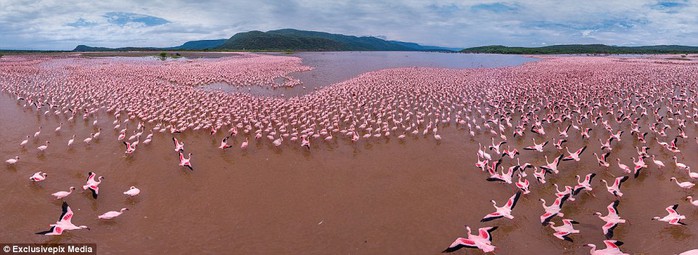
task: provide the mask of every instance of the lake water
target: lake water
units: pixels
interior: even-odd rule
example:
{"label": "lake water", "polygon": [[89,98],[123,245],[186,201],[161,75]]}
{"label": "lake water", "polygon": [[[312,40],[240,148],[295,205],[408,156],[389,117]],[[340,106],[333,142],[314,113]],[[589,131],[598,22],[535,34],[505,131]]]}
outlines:
{"label": "lake water", "polygon": [[[590,139],[584,139],[572,128],[567,144],[572,150],[589,145],[580,162],[562,162],[560,174],[549,175],[547,184],[536,183],[528,169],[532,193],[522,197],[514,210],[515,220],[502,219],[486,223],[479,222],[484,215],[493,211],[491,198],[500,205],[517,190],[513,186],[484,181],[487,175],[476,168],[478,144],[489,145],[492,136],[483,130],[471,139],[466,128],[452,121],[439,126],[439,133],[444,138],[437,143],[431,135],[409,135],[403,142],[395,136],[403,133],[402,128],[387,137],[361,139],[357,144],[338,134],[333,141],[314,139],[312,151],[290,141],[276,148],[270,140],[241,132],[228,141],[234,147],[224,151],[217,148],[227,132],[210,135],[208,130],[188,131],[176,135],[156,132],[150,145],[138,145],[138,151],[129,157],[124,154],[125,146],[117,139],[119,132],[113,128],[114,115],[102,109],[84,121],[79,114],[73,122],[64,114],[47,114],[17,101],[14,95],[3,91],[0,95],[0,156],[3,161],[16,156],[22,158],[16,166],[1,165],[0,175],[0,243],[96,243],[100,254],[438,254],[457,237],[465,235],[464,223],[473,227],[498,226],[493,242],[498,248],[496,254],[590,254],[585,242],[601,245],[603,221],[592,214],[596,211],[606,214],[606,206],[616,198],[609,194],[600,179],[611,180],[622,173],[615,163],[616,158],[631,166],[639,143],[631,136],[628,123],[609,122],[618,130],[624,129],[623,142],[614,142],[610,170],[599,166],[592,153],[600,152],[598,140],[608,138],[609,132],[586,121],[582,127],[593,127]],[[668,165],[661,171],[648,160],[650,167],[637,178],[623,184],[620,214],[629,221],[617,228],[614,237],[625,242],[624,251],[633,254],[673,254],[698,247],[698,210],[683,200],[696,190],[684,191],[668,180],[672,175],[688,182],[685,171],[675,170],[669,153],[656,144],[653,133],[648,138],[651,153]],[[455,68],[522,64],[533,59],[516,56],[447,54],[437,53],[367,52],[363,53],[299,53],[306,63],[317,68],[311,72],[301,73],[323,86],[383,67],[416,66]],[[592,172],[597,173],[592,192],[583,192],[563,208],[566,217],[581,222],[577,227],[582,233],[572,235],[574,244],[553,238],[551,228],[540,226],[539,217],[544,211],[538,199],[543,198],[550,204],[556,190],[553,184],[576,185],[575,175],[584,175]],[[67,189],[71,186],[78,188],[66,199],[75,213],[72,223],[90,226],[91,230],[76,230],[54,237],[35,235],[37,231],[47,230],[60,214],[61,203],[49,194]],[[557,130],[568,126],[567,122],[546,124],[547,135],[537,135],[527,131],[524,136],[510,137],[506,146],[521,149],[532,144],[532,137],[541,142],[559,138]],[[698,134],[698,127],[689,120],[685,131],[690,138],[680,142],[680,161],[695,167],[698,145],[693,140]],[[649,219],[654,216],[666,216],[663,208],[674,203],[680,204],[679,211],[687,216],[687,226],[672,226]],[[545,156],[553,157],[563,152],[548,144],[543,152],[521,150],[520,160],[539,166],[546,164]],[[175,136],[186,144],[186,152],[193,152],[194,173],[180,166],[171,139]],[[97,201],[81,189],[89,170],[105,176]],[[98,220],[97,215],[124,207],[131,209],[115,220]],[[27,178],[37,171],[49,172],[48,180],[33,184]],[[128,198],[121,193],[134,184],[143,191],[137,198]],[[88,145],[81,141],[95,132],[102,127],[101,137]],[[649,114],[639,121],[645,131],[656,119]],[[41,134],[22,148],[19,142],[41,129]],[[140,120],[128,120],[129,137]],[[659,138],[664,142],[677,134],[677,129],[668,129],[669,137]],[[36,149],[47,141],[51,143],[43,154]],[[485,119],[477,116],[475,125],[486,125]],[[73,134],[77,139],[71,148],[66,144]],[[460,251],[453,254],[483,254],[478,251]],[[243,151],[239,145],[249,138],[249,147]],[[144,137],[156,123],[146,123]],[[505,166],[513,165],[515,160],[504,158]],[[602,105],[599,112],[613,110]],[[531,64],[535,67],[547,63],[542,61]],[[665,117],[666,109],[657,113]],[[62,131],[53,131],[61,124]],[[259,87],[252,87],[260,95]]]}
{"label": "lake water", "polygon": [[[292,73],[291,77],[299,79],[304,85],[288,88],[273,88],[266,86],[238,87],[222,83],[216,83],[200,87],[203,89],[245,93],[260,96],[279,96],[286,97],[301,96],[323,87],[350,79],[364,73],[388,68],[409,67],[427,67],[456,69],[469,68],[487,68],[519,65],[537,60],[534,58],[516,55],[447,53],[433,52],[370,52],[306,52],[296,53],[289,55],[302,58],[303,64],[314,68],[313,70],[304,72]],[[276,82],[281,83],[282,79]]]}

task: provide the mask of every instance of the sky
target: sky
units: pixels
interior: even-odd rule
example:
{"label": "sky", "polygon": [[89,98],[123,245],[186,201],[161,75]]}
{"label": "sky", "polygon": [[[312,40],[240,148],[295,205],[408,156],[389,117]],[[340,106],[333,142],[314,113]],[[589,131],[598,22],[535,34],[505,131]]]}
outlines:
{"label": "sky", "polygon": [[70,50],[80,44],[103,47],[147,46],[158,47],[176,46],[191,40],[218,39],[228,38],[236,33],[254,30],[265,31],[284,28],[319,31],[360,36],[374,36],[385,39],[415,42],[420,44],[460,48],[488,45],[522,46],[533,47],[557,44],[584,44],[599,43],[611,45],[652,45],[665,44],[698,45],[698,1],[684,0],[606,0],[602,1],[590,0],[473,1],[465,0],[364,0],[348,1],[316,0],[96,0],[0,0],[0,49],[51,50]]}

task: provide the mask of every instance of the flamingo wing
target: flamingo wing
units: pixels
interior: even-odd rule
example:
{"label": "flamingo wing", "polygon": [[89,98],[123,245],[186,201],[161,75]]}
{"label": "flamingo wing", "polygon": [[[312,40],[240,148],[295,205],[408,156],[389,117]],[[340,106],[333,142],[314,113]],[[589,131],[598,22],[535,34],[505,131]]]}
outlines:
{"label": "flamingo wing", "polygon": [[627,176],[623,176],[621,177],[617,177],[615,180],[614,185],[615,185],[620,189],[622,183],[626,181],[629,177]]}
{"label": "flamingo wing", "polygon": [[501,213],[497,212],[493,212],[493,213],[488,214],[482,218],[480,222],[486,222],[490,221],[504,217]]}
{"label": "flamingo wing", "polygon": [[492,241],[492,238],[491,233],[499,227],[495,226],[493,227],[489,227],[479,228],[478,233],[479,231],[479,237],[485,239]]}
{"label": "flamingo wing", "polygon": [[89,187],[90,190],[94,199],[97,199],[99,191],[99,187],[95,185],[93,185]]}
{"label": "flamingo wing", "polygon": [[567,236],[572,233],[568,232],[555,232],[553,235],[558,238],[562,240],[569,241],[569,242],[573,242],[573,240]]}
{"label": "flamingo wing", "polygon": [[603,241],[606,246],[606,248],[611,249],[618,249],[619,247],[619,246],[623,245],[623,242],[614,240],[605,240]]}
{"label": "flamingo wing", "polygon": [[35,233],[36,234],[43,235],[47,235],[55,233],[54,235],[61,235],[63,231],[63,228],[56,226],[52,226],[49,230],[45,231],[43,231]]}
{"label": "flamingo wing", "polygon": [[477,248],[477,246],[474,241],[464,238],[457,238],[448,248],[441,252],[444,253],[448,253],[456,251],[462,248]]}
{"label": "flamingo wing", "polygon": [[615,201],[608,205],[607,207],[609,214],[617,214],[619,213],[617,207],[619,203],[619,200],[615,200]]}
{"label": "flamingo wing", "polygon": [[602,226],[602,229],[606,238],[609,239],[613,237],[614,231],[614,230],[617,225],[616,223],[609,222]]}
{"label": "flamingo wing", "polygon": [[547,212],[540,216],[540,218],[541,222],[544,226],[548,224],[548,223],[556,214],[551,213]]}
{"label": "flamingo wing", "polygon": [[66,202],[64,201],[62,205],[62,213],[59,218],[59,221],[64,221],[71,222],[72,216],[73,216],[73,212]]}
{"label": "flamingo wing", "polygon": [[522,192],[520,191],[519,191],[515,194],[507,201],[506,206],[510,208],[510,210],[513,210],[516,205],[517,202],[520,197]]}

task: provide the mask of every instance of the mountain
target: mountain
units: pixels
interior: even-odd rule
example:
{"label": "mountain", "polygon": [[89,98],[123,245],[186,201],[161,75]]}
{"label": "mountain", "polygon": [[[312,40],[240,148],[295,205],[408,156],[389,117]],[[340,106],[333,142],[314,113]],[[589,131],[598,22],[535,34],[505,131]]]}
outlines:
{"label": "mountain", "polygon": [[162,48],[154,47],[127,47],[115,48],[99,47],[95,47],[84,45],[79,45],[72,51],[79,52],[102,51],[151,51],[174,50],[204,50],[213,49],[218,47],[224,43],[228,39],[220,39],[216,40],[205,40],[189,41],[179,46]]}
{"label": "mountain", "polygon": [[281,29],[264,32],[258,31],[243,32],[235,34],[222,45],[218,48],[228,50],[290,50],[313,51],[450,51],[453,49],[433,46],[423,46],[413,43],[394,41],[389,41],[374,37],[366,36],[361,37],[338,34],[334,34],[323,32],[298,30],[294,29]]}
{"label": "mountain", "polygon": [[468,53],[485,53],[508,54],[670,54],[693,53],[698,53],[698,47],[691,46],[671,45],[639,46],[612,46],[600,44],[571,44],[569,45],[555,45],[540,47],[509,47],[500,45],[496,45],[468,48],[461,50],[461,52]]}
{"label": "mountain", "polygon": [[225,42],[226,42],[226,39],[219,39],[215,40],[205,40],[189,41],[179,46],[173,47],[169,49],[178,50],[199,50],[212,49],[216,48],[220,46]]}
{"label": "mountain", "polygon": [[115,48],[99,47],[95,47],[84,45],[79,45],[72,51],[76,52],[83,52],[104,51],[155,51],[162,50],[165,48],[145,47],[129,47]]}
{"label": "mountain", "polygon": [[254,31],[237,33],[228,39],[189,41],[179,46],[162,48],[150,47],[126,47],[116,48],[94,47],[79,44],[73,51],[81,52],[92,51],[152,51],[175,50],[229,50],[252,51],[284,51],[288,50],[301,51],[457,51],[458,49],[434,46],[423,46],[412,42],[391,41],[369,36],[361,37],[313,31],[307,31],[292,29],[281,29],[264,32]]}

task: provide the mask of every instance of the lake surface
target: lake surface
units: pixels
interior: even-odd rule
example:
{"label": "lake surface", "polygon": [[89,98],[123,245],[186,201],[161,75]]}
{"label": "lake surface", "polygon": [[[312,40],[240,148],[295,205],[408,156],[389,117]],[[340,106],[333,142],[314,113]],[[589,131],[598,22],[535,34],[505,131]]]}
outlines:
{"label": "lake surface", "polygon": [[519,65],[538,60],[534,58],[516,55],[447,53],[433,52],[368,52],[302,52],[289,55],[302,58],[304,65],[314,67],[311,71],[292,73],[291,77],[301,80],[303,85],[290,88],[271,88],[267,86],[239,87],[221,83],[216,83],[200,87],[204,89],[244,93],[260,96],[277,96],[286,97],[301,96],[323,87],[351,79],[364,73],[388,68],[409,67],[424,67],[457,69],[470,68],[488,68]]}
{"label": "lake surface", "polygon": [[[217,148],[227,133],[222,130],[213,135],[204,130],[175,134],[155,132],[151,145],[139,145],[137,153],[126,157],[112,113],[102,109],[84,121],[79,114],[72,122],[66,114],[48,114],[16,100],[14,95],[3,91],[0,95],[0,154],[2,161],[19,155],[21,161],[15,166],[1,165],[0,177],[0,243],[96,243],[100,254],[438,254],[457,237],[465,235],[464,223],[473,227],[498,226],[493,242],[498,248],[495,254],[590,254],[585,242],[601,245],[603,221],[592,214],[596,211],[606,214],[606,206],[616,198],[607,192],[601,179],[610,181],[622,173],[615,164],[617,159],[631,166],[639,143],[630,135],[628,123],[617,123],[604,115],[617,130],[624,129],[623,142],[614,143],[610,170],[599,166],[592,152],[600,152],[598,140],[609,138],[609,131],[585,121],[583,127],[593,127],[589,139],[582,139],[578,131],[571,130],[566,145],[573,149],[590,146],[579,161],[562,162],[560,174],[549,175],[547,184],[536,183],[528,169],[532,193],[521,197],[514,211],[515,220],[501,219],[486,223],[479,222],[484,215],[494,211],[491,199],[500,205],[517,190],[513,186],[485,181],[488,175],[476,168],[478,144],[490,145],[492,136],[484,129],[471,138],[466,128],[452,120],[439,126],[440,141],[435,141],[432,135],[410,135],[402,141],[395,136],[404,132],[400,128],[390,136],[365,138],[355,143],[337,133],[335,140],[314,139],[312,151],[288,141],[276,148],[268,138],[255,139],[254,133],[231,136],[228,142],[234,146],[226,151]],[[668,180],[677,175],[681,181],[689,180],[685,172],[673,167],[670,154],[655,143],[657,136],[651,133],[647,138],[651,153],[668,165],[664,170],[657,169],[648,159],[649,168],[638,177],[625,182],[619,212],[629,221],[616,229],[614,238],[626,242],[622,249],[631,254],[672,254],[695,248],[698,243],[698,210],[683,200],[696,190],[684,191]],[[597,173],[592,192],[583,192],[563,208],[566,217],[582,223],[576,227],[582,233],[572,235],[574,244],[553,238],[551,228],[540,226],[539,217],[543,213],[540,197],[551,203],[557,188],[552,184],[576,185],[575,175],[584,175],[592,172]],[[75,230],[56,238],[33,234],[47,229],[60,213],[61,202],[48,195],[72,186],[78,188],[66,199],[75,213],[72,223],[90,226],[91,230]],[[510,137],[506,146],[521,149],[532,144],[532,137],[542,142],[560,138],[558,131],[570,122],[546,124],[547,135],[537,135],[527,131],[524,136]],[[685,131],[689,138],[680,142],[679,161],[695,167],[698,146],[693,139],[698,135],[698,126],[689,120]],[[547,158],[566,153],[548,144],[543,152],[521,150],[520,159],[536,166],[546,165]],[[680,203],[679,212],[687,216],[687,226],[672,226],[649,219],[654,216],[665,216],[664,207]],[[186,151],[192,153],[193,172],[179,166],[171,141],[174,136],[186,143]],[[105,177],[97,201],[81,189],[89,170]],[[355,70],[374,70],[363,66],[350,66],[351,59],[341,64],[330,61],[332,53],[306,53],[324,60],[339,71],[325,76],[343,76],[340,65]],[[98,220],[97,215],[124,207],[131,209],[114,220]],[[420,56],[467,57],[510,57],[506,56],[415,53]],[[128,136],[132,135],[139,120],[122,117],[116,122],[129,127]],[[48,180],[33,184],[27,178],[37,171],[49,172]],[[128,198],[121,193],[134,185],[142,190],[137,198]],[[652,115],[638,120],[644,131],[656,120]],[[22,148],[20,142],[40,129],[42,133]],[[87,145],[84,141],[101,127],[101,137]],[[380,53],[368,52],[365,57],[380,55],[399,56],[400,52]],[[676,129],[668,129],[669,137],[658,137],[664,142],[677,134]],[[36,149],[47,141],[51,143],[43,154]],[[474,125],[487,125],[484,118],[475,117]],[[143,136],[148,134],[156,123],[147,123]],[[383,66],[405,64],[386,59]],[[515,165],[515,159],[503,158],[506,166]],[[484,254],[478,251],[460,251],[453,254]],[[71,148],[66,143],[74,134],[77,139]],[[613,109],[601,105],[600,114]],[[667,116],[667,107],[655,114]],[[249,148],[239,148],[249,138]],[[61,132],[54,131],[61,124]]]}

